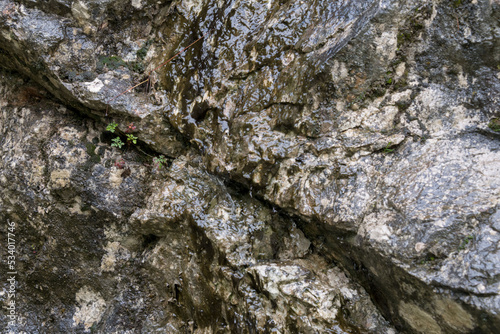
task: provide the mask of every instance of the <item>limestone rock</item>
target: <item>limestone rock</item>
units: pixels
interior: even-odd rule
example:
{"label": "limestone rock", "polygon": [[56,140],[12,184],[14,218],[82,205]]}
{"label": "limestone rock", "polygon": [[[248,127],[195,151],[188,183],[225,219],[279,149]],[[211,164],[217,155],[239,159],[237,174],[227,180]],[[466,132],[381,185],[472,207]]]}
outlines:
{"label": "limestone rock", "polygon": [[[126,327],[145,332],[230,332],[335,333],[353,330],[376,333],[497,333],[500,329],[499,261],[500,203],[499,111],[500,107],[500,3],[496,1],[413,1],[401,0],[288,2],[278,1],[130,1],[0,0],[1,121],[0,220],[18,223],[24,252],[18,263],[26,270],[19,286],[32,294],[20,295],[24,303],[19,330],[38,332],[43,321],[63,331],[126,332]],[[127,138],[127,134],[138,137],[138,144],[128,144],[121,150],[111,147],[113,137]],[[104,130],[108,123],[117,123],[115,135]],[[55,287],[62,279],[68,291],[56,292]],[[52,305],[43,312],[37,304]],[[184,49],[174,61],[166,61]]]}

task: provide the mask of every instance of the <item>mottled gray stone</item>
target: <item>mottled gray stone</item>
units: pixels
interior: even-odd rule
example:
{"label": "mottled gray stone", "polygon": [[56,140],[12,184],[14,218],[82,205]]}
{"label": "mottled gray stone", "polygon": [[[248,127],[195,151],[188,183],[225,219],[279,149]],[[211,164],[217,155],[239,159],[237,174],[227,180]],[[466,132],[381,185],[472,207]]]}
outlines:
{"label": "mottled gray stone", "polygon": [[[293,221],[247,193],[226,185],[222,179],[207,172],[196,153],[181,156],[159,169],[141,161],[152,160],[139,148],[116,149],[110,146],[110,138],[103,125],[82,117],[45,97],[47,93],[32,84],[25,84],[19,75],[3,72],[0,84],[2,112],[0,123],[2,158],[0,162],[0,218],[2,222],[2,236],[6,238],[7,222],[16,224],[18,287],[16,298],[18,319],[15,326],[8,326],[4,314],[1,322],[13,332],[115,332],[163,332],[244,333],[273,331],[283,333],[293,331],[346,333],[352,328],[361,328],[368,332],[391,331],[391,327],[377,310],[366,291],[334,264],[327,262],[310,248],[311,243]],[[10,301],[4,288],[0,296],[2,303]],[[1,263],[1,271],[8,272],[6,263]],[[367,319],[358,310],[369,312]]]}
{"label": "mottled gray stone", "polygon": [[[119,323],[135,297],[122,300],[117,295],[146,293],[158,296],[137,304],[142,315],[135,325],[143,331],[225,331],[340,332],[350,327],[375,333],[392,331],[381,316],[399,331],[411,333],[497,333],[500,329],[499,276],[500,135],[494,123],[500,116],[500,3],[496,1],[327,1],[305,2],[252,1],[61,1],[0,0],[0,65],[36,82],[48,92],[26,86],[17,74],[4,74],[2,93],[2,209],[3,219],[27,220],[44,236],[46,226],[69,226],[61,217],[68,212],[99,227],[95,251],[58,267],[70,271],[89,260],[87,271],[68,278],[72,297],[59,305],[72,305],[71,316],[57,325],[64,329],[77,324],[80,331],[93,322],[99,331],[125,332]],[[103,123],[117,122],[120,135],[134,121],[141,146],[125,153],[130,176],[113,164],[119,156]],[[101,288],[78,282],[78,277],[93,277],[90,267],[109,276]],[[160,172],[152,168],[151,156],[163,154],[174,162]],[[111,311],[84,311],[89,303],[103,304],[118,303]],[[169,64],[162,65],[170,57],[204,35],[201,40]],[[150,88],[125,91],[149,76]],[[45,105],[50,93],[63,104]],[[11,79],[19,93],[6,85]],[[104,228],[112,217],[119,222]],[[38,300],[56,298],[48,293]],[[137,287],[143,278],[149,284]],[[111,285],[113,293],[103,293]]]}

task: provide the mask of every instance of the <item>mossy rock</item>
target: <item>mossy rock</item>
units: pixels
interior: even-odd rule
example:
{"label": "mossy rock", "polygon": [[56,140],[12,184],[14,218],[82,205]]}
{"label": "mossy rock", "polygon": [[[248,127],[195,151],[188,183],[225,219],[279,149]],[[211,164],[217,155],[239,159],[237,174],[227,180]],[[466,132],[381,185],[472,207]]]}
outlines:
{"label": "mossy rock", "polygon": [[146,56],[150,46],[153,42],[153,40],[148,40],[136,53],[138,59],[144,60]]}
{"label": "mossy rock", "polygon": [[87,142],[86,145],[87,150],[87,154],[90,156],[90,160],[89,161],[93,164],[102,162],[101,161],[101,157],[97,154],[95,153],[96,147],[93,143]]}
{"label": "mossy rock", "polygon": [[491,130],[496,132],[500,132],[500,118],[494,118],[489,122],[488,126]]}
{"label": "mossy rock", "polygon": [[101,70],[105,67],[109,69],[109,70],[113,70],[117,69],[122,66],[127,66],[127,64],[122,58],[115,56],[105,57],[107,56],[100,56],[97,64],[97,68]]}

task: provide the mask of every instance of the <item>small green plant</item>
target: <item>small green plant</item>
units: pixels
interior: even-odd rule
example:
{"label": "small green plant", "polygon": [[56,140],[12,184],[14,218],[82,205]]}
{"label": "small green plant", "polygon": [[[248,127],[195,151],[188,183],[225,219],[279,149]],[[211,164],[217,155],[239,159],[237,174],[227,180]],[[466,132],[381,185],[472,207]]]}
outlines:
{"label": "small green plant", "polygon": [[136,53],[137,57],[143,61],[146,56],[150,46],[153,42],[153,40],[148,40],[148,41],[144,43],[142,47]]}
{"label": "small green plant", "polygon": [[118,125],[117,123],[111,122],[113,123],[109,123],[106,128],[107,131],[114,133]]}
{"label": "small green plant", "polygon": [[127,142],[130,143],[130,142],[134,144],[137,144],[137,141],[138,137],[137,137],[132,134],[128,134],[126,135],[127,137]]}
{"label": "small green plant", "polygon": [[488,127],[492,130],[496,132],[500,132],[500,119],[498,118],[494,118],[489,122]]}
{"label": "small green plant", "polygon": [[117,69],[122,66],[126,66],[127,65],[125,61],[121,58],[117,56],[108,56],[110,57],[105,56],[101,56],[98,61],[97,64],[97,68],[100,70],[104,70],[102,69],[106,68],[110,70],[114,70]]}
{"label": "small green plant", "polygon": [[460,246],[459,245],[459,250],[464,250],[466,247],[474,238],[472,235],[469,235],[465,237],[462,242]]}
{"label": "small green plant", "polygon": [[[127,128],[125,132],[127,133],[126,136],[127,141],[126,139],[127,144],[137,144],[138,137],[133,135],[133,134],[127,132],[135,131],[136,130],[136,126],[132,123],[130,123]],[[111,146],[114,147],[121,148],[124,146],[124,142],[122,141],[120,137],[115,137],[117,138],[112,139],[112,143]],[[116,130],[118,125],[117,123],[112,122],[107,125],[106,130],[110,132],[115,133]]]}
{"label": "small green plant", "polygon": [[421,264],[423,265],[428,264],[431,262],[435,261],[436,259],[435,255],[433,254],[427,254],[424,259],[421,260],[420,263]]}
{"label": "small green plant", "polygon": [[155,170],[158,170],[164,167],[165,164],[166,166],[167,160],[163,155],[158,156],[160,157],[154,157],[153,160],[153,165]]}
{"label": "small green plant", "polygon": [[122,146],[125,144],[121,141],[120,137],[115,137],[117,138],[112,139],[113,144],[112,142],[111,146],[113,147],[122,148]]}
{"label": "small green plant", "polygon": [[383,148],[384,153],[391,153],[395,150],[391,148],[390,148],[392,144],[392,142],[389,142],[384,149]]}

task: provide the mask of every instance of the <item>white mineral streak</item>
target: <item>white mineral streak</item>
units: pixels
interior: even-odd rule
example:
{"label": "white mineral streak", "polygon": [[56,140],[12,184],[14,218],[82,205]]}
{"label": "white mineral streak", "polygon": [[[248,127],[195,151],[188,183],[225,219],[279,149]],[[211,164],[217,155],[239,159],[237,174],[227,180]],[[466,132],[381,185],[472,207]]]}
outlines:
{"label": "white mineral streak", "polygon": [[104,86],[104,83],[98,78],[91,82],[85,82],[84,84],[89,91],[95,93],[99,92]]}
{"label": "white mineral streak", "polygon": [[93,291],[89,286],[83,286],[76,294],[76,300],[77,306],[73,318],[74,326],[81,324],[83,324],[86,330],[90,329],[94,323],[99,322],[106,308],[106,304],[100,293]]}

